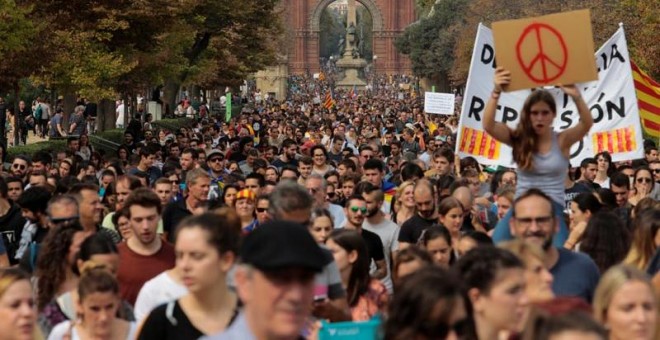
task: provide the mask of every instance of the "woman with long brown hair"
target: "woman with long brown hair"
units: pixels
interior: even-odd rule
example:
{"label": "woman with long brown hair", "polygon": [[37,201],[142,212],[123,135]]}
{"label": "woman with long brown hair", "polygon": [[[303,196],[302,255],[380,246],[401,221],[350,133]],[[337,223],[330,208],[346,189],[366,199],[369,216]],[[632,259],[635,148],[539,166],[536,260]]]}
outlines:
{"label": "woman with long brown hair", "polygon": [[[499,99],[503,90],[511,81],[510,71],[498,66],[494,78],[494,89],[485,109],[482,123],[485,131],[498,141],[512,147],[512,157],[518,168],[518,177],[516,191],[516,197],[531,188],[540,189],[552,198],[555,215],[562,217],[565,204],[564,197],[564,185],[569,164],[569,152],[572,145],[582,139],[589,131],[594,122],[587,105],[575,85],[560,86],[563,92],[574,100],[580,119],[574,126],[561,132],[554,131],[553,122],[557,114],[557,106],[551,92],[543,89],[536,89],[527,98],[520,113],[520,120],[516,128],[512,129],[504,123],[494,121]],[[512,213],[508,213],[498,224],[493,235],[494,242],[510,239],[509,221]],[[560,218],[560,231],[555,235],[554,244],[561,247],[568,236],[568,230],[563,218]]]}
{"label": "woman with long brown hair", "polygon": [[39,248],[39,252],[36,263],[35,276],[37,283],[37,303],[39,312],[52,300],[62,294],[70,291],[76,287],[78,283],[78,278],[72,269],[81,244],[85,240],[86,236],[80,225],[76,224],[65,226],[50,230],[48,234]]}

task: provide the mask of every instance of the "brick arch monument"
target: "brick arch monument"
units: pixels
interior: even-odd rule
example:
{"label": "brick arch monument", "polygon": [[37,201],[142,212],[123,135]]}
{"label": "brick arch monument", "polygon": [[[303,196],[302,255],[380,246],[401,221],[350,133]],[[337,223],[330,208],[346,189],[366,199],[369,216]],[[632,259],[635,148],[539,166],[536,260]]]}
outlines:
{"label": "brick arch monument", "polygon": [[[394,45],[394,41],[404,30],[407,26],[416,20],[415,11],[415,0],[356,0],[365,6],[372,16],[373,24],[373,54],[378,57],[374,65],[376,72],[390,74],[411,74],[411,65],[408,58],[398,53]],[[320,23],[321,15],[328,6],[337,0],[286,0],[284,3],[287,15],[285,23],[288,27],[293,38],[288,55],[288,70],[290,74],[314,73],[319,71],[320,31]]]}

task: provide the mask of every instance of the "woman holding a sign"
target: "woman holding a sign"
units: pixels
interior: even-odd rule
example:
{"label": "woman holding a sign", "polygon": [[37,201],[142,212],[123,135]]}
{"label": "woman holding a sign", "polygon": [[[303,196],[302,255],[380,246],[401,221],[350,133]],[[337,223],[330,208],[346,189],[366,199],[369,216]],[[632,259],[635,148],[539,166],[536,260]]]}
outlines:
{"label": "woman holding a sign", "polygon": [[[563,215],[566,170],[569,166],[569,150],[572,145],[582,139],[593,125],[593,119],[588,107],[575,85],[561,86],[562,91],[575,101],[580,118],[579,122],[574,126],[561,132],[556,132],[553,128],[553,122],[556,116],[556,104],[553,96],[548,90],[536,89],[527,98],[520,113],[520,122],[514,130],[503,123],[495,121],[495,114],[502,91],[511,81],[511,76],[508,70],[498,67],[494,77],[494,89],[484,111],[483,124],[484,130],[497,140],[512,147],[513,158],[518,168],[518,178],[516,190],[516,197],[531,188],[538,188],[551,197],[554,202],[554,209],[560,223],[560,229],[554,239],[554,245],[559,247],[563,245],[568,235],[568,230]],[[509,224],[512,210],[498,224],[493,235],[494,242],[504,241],[511,238]]]}

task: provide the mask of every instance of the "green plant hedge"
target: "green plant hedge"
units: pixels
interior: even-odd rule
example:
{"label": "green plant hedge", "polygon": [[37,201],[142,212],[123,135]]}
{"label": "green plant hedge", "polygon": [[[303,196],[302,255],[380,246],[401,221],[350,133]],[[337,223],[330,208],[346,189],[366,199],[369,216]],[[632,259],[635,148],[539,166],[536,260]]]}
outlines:
{"label": "green plant hedge", "polygon": [[[66,148],[66,138],[63,139],[47,140],[14,147],[9,147],[7,151],[8,159],[20,154],[31,155],[38,151],[45,150],[51,152],[55,152]],[[160,129],[177,130],[182,127],[191,127],[194,123],[193,119],[181,118],[175,119],[165,119],[151,123],[155,128]],[[123,138],[124,129],[112,129],[101,132],[94,133],[95,136],[115,143],[120,144]],[[110,148],[99,143],[93,138],[91,140],[92,144],[97,151],[104,150],[107,154],[114,155],[116,148]]]}

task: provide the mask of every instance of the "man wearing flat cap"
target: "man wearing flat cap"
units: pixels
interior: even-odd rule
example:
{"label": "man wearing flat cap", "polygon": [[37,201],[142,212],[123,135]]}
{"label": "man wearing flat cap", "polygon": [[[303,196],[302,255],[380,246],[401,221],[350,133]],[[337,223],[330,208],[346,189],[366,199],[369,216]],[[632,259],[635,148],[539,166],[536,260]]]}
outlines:
{"label": "man wearing flat cap", "polygon": [[320,248],[305,227],[294,222],[280,221],[272,221],[255,230],[246,237],[241,248],[241,263],[235,273],[236,289],[244,307],[237,319],[225,332],[202,339],[219,340],[240,339],[244,340],[257,339],[301,339],[301,331],[311,313],[314,297],[314,275],[321,271],[325,263],[324,256]]}

